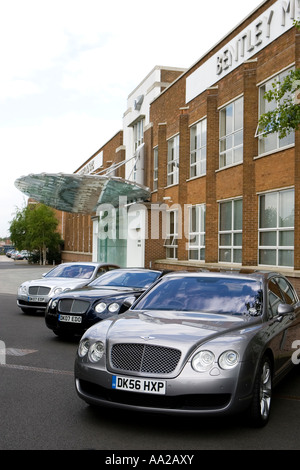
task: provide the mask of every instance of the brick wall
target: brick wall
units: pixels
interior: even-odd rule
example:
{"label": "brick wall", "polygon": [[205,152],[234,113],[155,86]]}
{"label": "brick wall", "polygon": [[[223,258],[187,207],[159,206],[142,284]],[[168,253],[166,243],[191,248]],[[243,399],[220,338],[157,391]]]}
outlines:
{"label": "brick wall", "polygon": [[[159,165],[158,180],[158,191],[152,194],[152,201],[162,202],[165,197],[171,197],[174,204],[197,204],[206,203],[206,263],[218,263],[218,222],[220,201],[237,197],[243,197],[243,241],[242,262],[243,266],[258,266],[258,209],[259,193],[291,187],[295,187],[296,204],[295,209],[295,269],[300,269],[300,154],[300,132],[296,133],[296,146],[278,151],[258,159],[258,140],[255,136],[258,120],[258,110],[259,84],[278,73],[295,62],[298,67],[300,59],[300,37],[294,28],[290,30],[221,80],[186,105],[185,100],[185,88],[186,78],[241,31],[275,2],[271,0],[265,3],[234,31],[152,102],[150,112],[152,148],[158,146]],[[243,163],[229,168],[219,169],[219,112],[221,107],[240,96],[244,96],[244,128]],[[204,117],[207,119],[207,166],[206,175],[195,179],[189,179],[189,127]],[[179,185],[167,188],[166,171],[167,140],[178,133],[180,137],[180,176]],[[178,242],[178,259],[182,262],[187,261],[186,239]],[[150,252],[146,256],[147,262],[156,263]],[[166,260],[164,266],[174,268],[174,264]],[[153,152],[151,152],[151,161],[150,168],[153,168]],[[151,176],[148,180],[150,188],[152,184]]]}

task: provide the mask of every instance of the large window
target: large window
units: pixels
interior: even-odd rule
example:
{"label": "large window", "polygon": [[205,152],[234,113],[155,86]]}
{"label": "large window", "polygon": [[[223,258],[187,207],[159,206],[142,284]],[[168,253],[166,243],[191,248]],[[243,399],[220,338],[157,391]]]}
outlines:
{"label": "large window", "polygon": [[242,199],[237,199],[220,203],[219,208],[219,261],[227,263],[242,263],[242,215],[243,217]]}
{"label": "large window", "polygon": [[134,151],[136,151],[139,146],[144,143],[144,121],[145,120],[141,119],[134,124],[133,129],[134,147]]}
{"label": "large window", "polygon": [[220,159],[219,164],[220,168],[226,167],[243,161],[243,98],[239,98],[222,109],[220,111],[220,153]]}
{"label": "large window", "polygon": [[178,239],[178,212],[176,211],[168,211],[167,214],[167,230],[166,237],[164,245],[166,249],[166,258],[175,259],[177,259]]}
{"label": "large window", "polygon": [[[279,136],[277,132],[270,133],[271,129],[266,129],[258,134],[259,142],[259,154],[262,154],[274,151],[282,148],[286,146],[294,144],[295,138],[294,131],[287,136],[279,140]],[[275,109],[278,104],[274,101],[269,103],[264,97],[265,93],[273,89],[273,84],[281,82],[290,71],[292,69],[289,69],[274,77],[263,84],[259,89],[259,115],[264,114]]]}
{"label": "large window", "polygon": [[259,264],[264,265],[280,266],[285,267],[293,267],[294,261],[294,190],[284,190],[286,191],[271,192],[260,196],[259,201]]}
{"label": "large window", "polygon": [[207,120],[203,119],[202,121],[194,125],[190,129],[190,178],[201,176],[206,174],[206,153],[207,131]]}
{"label": "large window", "polygon": [[178,184],[179,180],[179,134],[168,141],[168,152],[167,175],[167,184],[168,186],[176,184]]}
{"label": "large window", "polygon": [[206,208],[205,203],[201,205],[196,205],[189,208],[189,239],[188,246],[189,260],[198,260],[205,261],[205,218]]}

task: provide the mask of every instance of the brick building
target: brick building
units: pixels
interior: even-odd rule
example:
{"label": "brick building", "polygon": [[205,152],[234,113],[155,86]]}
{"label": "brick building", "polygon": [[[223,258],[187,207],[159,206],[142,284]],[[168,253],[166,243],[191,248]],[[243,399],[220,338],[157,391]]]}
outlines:
{"label": "brick building", "polygon": [[[299,68],[300,52],[299,33],[293,25],[293,20],[299,16],[298,2],[274,1],[270,0],[265,2],[151,103],[150,118],[152,126],[145,138],[151,141],[152,155],[152,165],[158,176],[155,181],[146,181],[152,189],[152,203],[167,201],[169,214],[165,239],[159,243],[148,238],[146,246],[147,263],[178,269],[186,269],[207,265],[231,267],[245,266],[287,271],[294,275],[300,269],[299,218],[299,132],[291,134],[281,141],[276,134],[270,134],[266,137],[257,132],[259,115],[267,109],[263,94],[277,78],[281,79],[292,68]],[[183,205],[189,206],[183,214]]]}
{"label": "brick building", "polygon": [[[208,266],[232,268],[247,267],[282,271],[295,278],[300,276],[300,154],[299,130],[280,140],[276,133],[264,135],[258,131],[259,116],[269,109],[264,94],[276,80],[280,80],[293,68],[300,68],[300,33],[293,25],[294,20],[300,18],[300,2],[296,0],[266,0],[234,29],[187,70],[175,68],[155,67],[128,97],[128,107],[123,116],[123,130],[118,133],[76,171],[96,174],[108,169],[113,163],[124,162],[112,175],[136,182],[149,188],[149,198],[138,205],[131,205],[123,217],[127,218],[127,238],[110,245],[99,241],[99,223],[102,213],[83,215],[62,213],[62,231],[65,242],[63,260],[91,259],[115,262],[116,253],[124,266],[139,265],[177,269],[192,269]],[[102,154],[100,165],[96,157]],[[118,223],[122,220],[118,212]]]}

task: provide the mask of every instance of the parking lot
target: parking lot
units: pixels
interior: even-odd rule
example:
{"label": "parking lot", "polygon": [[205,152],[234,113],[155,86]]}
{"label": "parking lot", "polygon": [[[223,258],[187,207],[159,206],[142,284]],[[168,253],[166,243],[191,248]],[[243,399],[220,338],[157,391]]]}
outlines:
{"label": "parking lot", "polygon": [[298,431],[300,416],[300,375],[297,367],[274,392],[272,416],[268,426],[260,430],[249,428],[241,417],[222,419],[165,417],[147,414],[139,414],[91,408],[77,397],[74,386],[73,371],[77,342],[60,340],[45,325],[43,314],[25,315],[16,305],[16,288],[21,281],[36,278],[52,267],[36,267],[8,262],[6,258],[0,264],[0,340],[6,344],[6,363],[0,366],[0,413],[1,419],[0,450],[102,450],[102,458],[113,458],[114,453],[118,451],[128,452],[133,456],[140,451],[154,451],[166,454],[169,450],[176,454],[195,454],[194,464],[199,456],[198,452],[204,450],[273,450],[299,450],[299,440]]}

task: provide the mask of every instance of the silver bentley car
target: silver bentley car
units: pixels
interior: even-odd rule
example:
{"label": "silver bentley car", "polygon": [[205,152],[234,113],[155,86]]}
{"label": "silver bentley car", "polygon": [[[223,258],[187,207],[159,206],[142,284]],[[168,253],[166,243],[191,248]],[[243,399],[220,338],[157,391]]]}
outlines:
{"label": "silver bentley car", "polygon": [[71,263],[63,263],[55,267],[43,275],[42,279],[37,279],[23,282],[18,288],[17,297],[17,304],[24,313],[32,312],[39,310],[45,310],[48,302],[54,295],[85,286],[104,273],[113,269],[119,268],[119,266],[105,263],[87,262],[73,262]]}
{"label": "silver bentley car", "polygon": [[75,384],[78,395],[89,404],[160,413],[199,415],[221,415],[245,411],[254,426],[264,426],[269,420],[273,387],[283,378],[293,365],[293,354],[295,346],[300,338],[300,305],[297,293],[288,279],[277,273],[203,272],[193,273],[171,273],[161,278],[135,302],[127,312],[104,320],[87,330],[80,342],[75,362]]}

